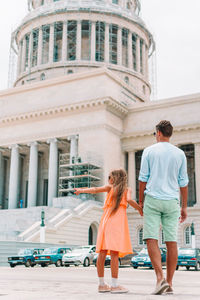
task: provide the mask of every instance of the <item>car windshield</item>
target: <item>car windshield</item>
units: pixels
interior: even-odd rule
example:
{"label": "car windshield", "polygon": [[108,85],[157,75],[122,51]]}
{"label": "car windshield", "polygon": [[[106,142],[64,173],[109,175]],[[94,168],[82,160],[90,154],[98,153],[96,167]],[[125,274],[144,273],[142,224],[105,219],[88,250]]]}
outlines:
{"label": "car windshield", "polygon": [[33,251],[34,250],[28,249],[20,249],[18,253],[18,255],[32,255]]}
{"label": "car windshield", "polygon": [[179,255],[195,255],[195,250],[193,249],[179,249]]}
{"label": "car windshield", "polygon": [[88,252],[89,249],[81,248],[77,248],[73,250],[72,249],[72,253],[83,253]]}
{"label": "car windshield", "polygon": [[143,248],[139,253],[140,254],[144,254],[148,255],[148,253],[147,248]]}
{"label": "car windshield", "polygon": [[43,254],[57,254],[57,249],[53,248],[48,248],[44,250]]}

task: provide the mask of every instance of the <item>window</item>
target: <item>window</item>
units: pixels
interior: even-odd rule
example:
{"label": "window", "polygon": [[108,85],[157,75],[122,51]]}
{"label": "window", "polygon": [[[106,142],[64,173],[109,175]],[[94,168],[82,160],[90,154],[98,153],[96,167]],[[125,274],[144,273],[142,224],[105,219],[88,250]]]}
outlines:
{"label": "window", "polygon": [[140,245],[144,245],[143,236],[143,227],[141,227],[138,231],[138,244]]}
{"label": "window", "polygon": [[27,34],[25,37],[25,42],[26,46],[24,47],[26,47],[25,56],[25,60],[24,71],[28,70],[29,55],[29,48],[30,34]]}
{"label": "window", "polygon": [[113,24],[110,24],[109,29],[109,43],[110,47],[109,51],[110,55],[109,59],[110,63],[117,64],[117,36],[118,26]]}
{"label": "window", "polygon": [[122,31],[122,65],[126,67],[128,67],[128,29],[123,28]]}
{"label": "window", "polygon": [[46,79],[45,74],[46,73],[42,73],[40,76],[40,80],[42,81]]}
{"label": "window", "polygon": [[136,72],[137,69],[136,60],[136,42],[137,38],[135,34],[132,34],[132,50],[133,64],[133,68]]}
{"label": "window", "polygon": [[76,38],[77,26],[77,22],[72,20],[73,21],[68,21],[67,26],[68,37],[67,40],[67,60],[69,60],[71,61],[76,59]]}
{"label": "window", "polygon": [[140,72],[143,73],[143,51],[142,50],[144,41],[141,39],[140,40]]}
{"label": "window", "polygon": [[102,22],[96,22],[96,61],[104,61],[104,49],[105,33],[105,24]]}
{"label": "window", "polygon": [[32,47],[32,67],[36,66],[37,65],[38,51],[38,43],[39,29],[34,29],[36,30],[33,30],[32,34],[33,38]]}
{"label": "window", "polygon": [[112,0],[113,5],[114,4],[118,4],[118,0]]}
{"label": "window", "polygon": [[50,25],[46,25],[42,26],[42,64],[48,63],[49,59],[49,48],[50,32]]}
{"label": "window", "polygon": [[81,59],[84,60],[90,60],[90,43],[91,29],[91,25],[90,21],[84,20],[81,24]]}
{"label": "window", "polygon": [[128,76],[125,76],[124,81],[128,84],[129,84],[129,80]]}
{"label": "window", "polygon": [[53,61],[56,62],[60,61],[62,58],[62,41],[63,27],[63,23],[61,22],[59,22],[54,24],[54,57]]}
{"label": "window", "polygon": [[139,182],[138,180],[140,168],[141,161],[143,150],[142,150],[135,152],[135,159],[136,175],[136,200],[138,203],[139,199]]}
{"label": "window", "polygon": [[188,190],[188,206],[191,207],[195,205],[196,203],[196,195],[195,176],[195,165],[194,150],[194,146],[193,144],[189,144],[187,145],[183,145],[179,147],[184,151],[187,159],[187,170],[189,179]]}
{"label": "window", "polygon": [[44,5],[44,0],[41,0],[41,6]]}
{"label": "window", "polygon": [[66,72],[69,74],[72,74],[73,72],[74,71],[70,69]]}
{"label": "window", "polygon": [[191,245],[191,226],[187,226],[185,229],[184,234],[184,241],[185,245]]}

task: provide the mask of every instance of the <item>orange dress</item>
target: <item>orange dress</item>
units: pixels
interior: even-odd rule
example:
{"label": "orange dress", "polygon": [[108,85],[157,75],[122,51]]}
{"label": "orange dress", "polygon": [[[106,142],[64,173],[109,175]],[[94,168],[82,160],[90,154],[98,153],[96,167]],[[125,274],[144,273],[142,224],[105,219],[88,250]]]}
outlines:
{"label": "orange dress", "polygon": [[111,213],[113,205],[113,187],[108,194],[103,208],[104,210],[99,227],[97,239],[96,250],[97,253],[103,250],[108,250],[108,254],[110,254],[110,250],[117,251],[119,252],[119,258],[129,254],[133,253],[131,243],[129,232],[128,221],[126,212],[127,206],[127,191],[124,192],[120,205],[116,212],[112,214]]}

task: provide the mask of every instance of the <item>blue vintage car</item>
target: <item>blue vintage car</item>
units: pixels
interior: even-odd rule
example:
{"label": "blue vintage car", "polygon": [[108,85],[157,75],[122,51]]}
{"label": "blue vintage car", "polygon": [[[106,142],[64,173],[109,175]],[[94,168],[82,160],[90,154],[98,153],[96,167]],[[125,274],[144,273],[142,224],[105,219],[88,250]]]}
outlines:
{"label": "blue vintage car", "polygon": [[200,249],[198,248],[179,248],[178,253],[178,257],[177,268],[178,270],[179,266],[184,266],[188,271],[191,267],[195,268],[196,271],[199,271],[200,269]]}
{"label": "blue vintage car", "polygon": [[[139,267],[146,267],[153,268],[150,258],[148,254],[147,248],[143,248],[136,256],[132,257],[131,262],[131,264],[135,270],[136,269]],[[166,261],[166,248],[160,248],[161,253],[161,257],[162,265],[165,265]]]}
{"label": "blue vintage car", "polygon": [[35,265],[35,260],[34,255],[41,254],[44,250],[45,249],[40,249],[36,248],[32,249],[31,248],[27,248],[25,249],[20,249],[17,255],[9,257],[8,258],[8,263],[9,263],[11,268],[13,268],[18,265],[24,265],[27,267],[34,267]]}
{"label": "blue vintage car", "polygon": [[38,264],[42,266],[43,267],[45,267],[51,264],[55,264],[57,268],[58,267],[63,266],[62,262],[62,258],[65,253],[71,252],[71,248],[66,247],[68,248],[63,247],[59,248],[54,247],[50,248],[46,248],[42,254],[34,256],[35,260],[35,264]]}

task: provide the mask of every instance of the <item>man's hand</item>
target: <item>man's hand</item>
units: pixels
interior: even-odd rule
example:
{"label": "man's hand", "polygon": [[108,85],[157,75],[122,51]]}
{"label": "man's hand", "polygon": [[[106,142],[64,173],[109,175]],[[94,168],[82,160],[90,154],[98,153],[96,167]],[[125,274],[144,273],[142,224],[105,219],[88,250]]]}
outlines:
{"label": "man's hand", "polygon": [[74,190],[74,194],[79,195],[81,193],[81,189],[79,188],[75,188]]}
{"label": "man's hand", "polygon": [[182,208],[181,210],[180,223],[182,223],[186,220],[187,216],[187,208]]}
{"label": "man's hand", "polygon": [[139,209],[138,210],[140,215],[143,216],[143,205],[142,207],[139,203]]}

